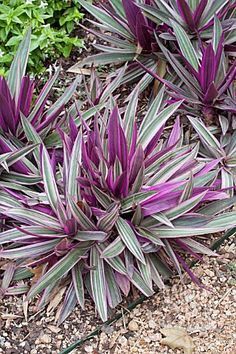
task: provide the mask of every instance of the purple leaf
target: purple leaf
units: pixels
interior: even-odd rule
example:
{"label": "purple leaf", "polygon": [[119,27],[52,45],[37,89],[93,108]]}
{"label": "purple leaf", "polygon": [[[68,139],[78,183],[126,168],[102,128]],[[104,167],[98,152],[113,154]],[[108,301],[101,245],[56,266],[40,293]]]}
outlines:
{"label": "purple leaf", "polygon": [[173,127],[167,143],[167,147],[172,147],[172,148],[179,142],[180,138],[181,131],[180,122],[180,117],[178,116]]}
{"label": "purple leaf", "polygon": [[192,12],[188,4],[185,0],[177,0],[177,5],[181,16],[185,22],[188,26],[191,31],[194,31],[195,29],[195,22],[193,17]]}
{"label": "purple leaf", "polygon": [[216,65],[215,56],[214,50],[212,44],[209,44],[206,49],[204,49],[201,66],[200,71],[200,81],[201,87],[204,93],[206,93],[211,83],[214,82],[215,78]]}
{"label": "purple leaf", "polygon": [[202,14],[206,7],[208,2],[208,0],[201,0],[195,10],[193,18],[194,18],[195,25],[197,28],[201,19]]}
{"label": "purple leaf", "polygon": [[116,158],[117,157],[121,163],[123,171],[125,171],[127,167],[128,159],[128,151],[127,144],[124,132],[120,124],[119,119],[119,112],[117,107],[115,107],[112,112],[111,116],[110,117],[108,128],[108,143],[109,157],[109,161],[111,165],[114,165]]}
{"label": "purple leaf", "polygon": [[215,82],[211,82],[211,83],[208,88],[205,95],[204,94],[204,98],[203,102],[206,104],[210,104],[209,105],[213,103],[214,99],[218,96],[218,92],[216,87],[214,83]]}

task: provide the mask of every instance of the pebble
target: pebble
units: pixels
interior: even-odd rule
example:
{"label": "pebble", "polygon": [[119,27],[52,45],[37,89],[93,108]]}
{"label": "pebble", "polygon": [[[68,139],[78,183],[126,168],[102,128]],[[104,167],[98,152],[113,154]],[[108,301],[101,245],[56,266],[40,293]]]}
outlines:
{"label": "pebble", "polygon": [[154,320],[150,320],[149,322],[148,320],[148,324],[149,328],[153,329],[156,328],[156,322]]}
{"label": "pebble", "polygon": [[135,320],[131,320],[128,325],[128,329],[131,331],[134,331],[135,332],[139,330],[139,326],[137,322]]}
{"label": "pebble", "polygon": [[46,334],[45,334],[41,336],[34,342],[37,344],[41,344],[39,343],[46,344],[50,344],[51,342],[51,336]]}
{"label": "pebble", "polygon": [[84,349],[86,353],[93,353],[94,349],[92,346],[85,346]]}

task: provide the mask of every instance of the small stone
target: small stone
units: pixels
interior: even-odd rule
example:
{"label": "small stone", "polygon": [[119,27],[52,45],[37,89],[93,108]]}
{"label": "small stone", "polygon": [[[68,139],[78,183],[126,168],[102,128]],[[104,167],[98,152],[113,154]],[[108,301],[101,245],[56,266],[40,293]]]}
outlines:
{"label": "small stone", "polygon": [[131,320],[128,325],[128,329],[131,331],[138,331],[139,327],[138,323],[134,320]]}
{"label": "small stone", "polygon": [[127,346],[127,342],[128,342],[127,338],[124,336],[120,336],[118,340],[119,344],[121,344],[123,346]]}
{"label": "small stone", "polygon": [[44,344],[48,344],[51,343],[51,336],[50,336],[46,334],[43,335],[38,338],[40,343]]}
{"label": "small stone", "polygon": [[85,346],[84,349],[86,353],[93,353],[93,347],[91,346]]}
{"label": "small stone", "polygon": [[205,269],[205,273],[210,277],[214,277],[214,275],[215,275],[213,271],[207,269],[206,271]]}
{"label": "small stone", "polygon": [[150,320],[148,323],[149,328],[153,329],[156,328],[156,322],[154,320]]}
{"label": "small stone", "polygon": [[30,352],[30,354],[37,354],[37,349],[32,349]]}
{"label": "small stone", "polygon": [[154,333],[156,334],[149,335],[150,340],[154,342],[160,341],[162,339],[162,335],[159,333]]}

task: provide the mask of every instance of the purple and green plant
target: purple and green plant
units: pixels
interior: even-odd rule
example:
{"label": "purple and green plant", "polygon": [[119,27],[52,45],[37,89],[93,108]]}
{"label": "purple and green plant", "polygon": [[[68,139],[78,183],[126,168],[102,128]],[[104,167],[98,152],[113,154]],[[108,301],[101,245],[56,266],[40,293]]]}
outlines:
{"label": "purple and green plant", "polygon": [[142,10],[145,16],[150,19],[159,26],[162,25],[164,30],[160,35],[161,38],[172,41],[174,39],[173,32],[174,28],[173,21],[177,22],[188,34],[191,39],[196,40],[200,39],[204,41],[211,39],[213,35],[214,16],[216,16],[221,22],[223,28],[227,35],[227,45],[229,50],[233,49],[235,40],[233,40],[234,35],[233,32],[234,28],[235,4],[234,0],[214,0],[216,1],[208,0],[155,0],[150,2],[150,4],[140,4],[138,5]]}
{"label": "purple and green plant", "polygon": [[[73,66],[70,71],[79,73],[83,65],[90,65],[101,66],[109,64],[122,64],[129,62],[126,73],[123,78],[121,84],[140,80],[140,86],[143,90],[154,80],[143,68],[137,66],[136,59],[150,70],[174,84],[176,72],[170,74],[168,68],[163,60],[163,54],[172,53],[171,66],[180,50],[183,61],[191,59],[190,63],[184,62],[184,69],[190,72],[191,82],[196,75],[200,75],[198,64],[203,55],[207,61],[209,56],[215,61],[215,74],[220,73],[226,76],[225,68],[218,70],[219,56],[215,59],[208,45],[210,39],[214,37],[213,50],[219,42],[220,32],[224,33],[224,67],[231,67],[229,57],[235,57],[235,5],[233,0],[221,0],[211,1],[207,0],[193,1],[179,0],[175,1],[159,0],[154,1],[148,0],[108,0],[106,4],[92,5],[83,0],[79,0],[80,4],[97,20],[89,22],[99,28],[99,32],[93,29],[89,29],[103,44],[97,43],[93,45],[99,52],[98,54],[90,55]],[[218,86],[210,89],[208,96],[204,99],[205,89],[201,87],[195,100],[202,94],[200,101],[206,100],[211,102],[216,96],[216,89],[220,96],[226,92],[221,93],[221,86],[225,84],[220,81]],[[113,77],[120,71],[118,69],[109,76]]]}
{"label": "purple and green plant", "polygon": [[140,86],[144,88],[148,86],[153,79],[149,74],[145,75],[145,71],[137,65],[134,60],[138,57],[141,62],[149,68],[154,71],[158,70],[158,58],[155,53],[157,48],[154,32],[156,28],[156,24],[144,16],[138,4],[150,4],[151,0],[142,0],[138,3],[137,1],[129,0],[118,1],[114,0],[109,0],[105,3],[100,3],[97,5],[93,5],[83,0],[79,0],[80,5],[94,17],[96,18],[96,22],[92,20],[87,20],[94,25],[100,30],[91,29],[87,29],[104,43],[97,43],[93,46],[102,53],[89,56],[84,59],[70,68],[71,72],[79,73],[81,69],[84,65],[90,65],[99,66],[111,64],[123,64],[130,62],[126,72],[122,79],[121,84],[140,79]]}
{"label": "purple and green plant", "polygon": [[10,69],[7,79],[0,77],[0,153],[10,152],[10,147],[4,142],[8,139],[10,143],[16,145],[25,143],[25,136],[23,132],[22,117],[25,117],[33,126],[40,136],[40,139],[45,140],[55,130],[57,126],[62,124],[64,117],[63,117],[65,106],[69,101],[75,92],[78,84],[77,78],[54,103],[49,105],[48,100],[52,92],[53,87],[59,75],[59,68],[53,77],[51,77],[41,90],[37,97],[35,97],[35,92],[36,80],[28,75],[26,73],[27,64],[29,55],[30,45],[31,31],[29,30],[19,47]]}
{"label": "purple and green plant", "polygon": [[[173,69],[172,74],[172,80],[167,80],[159,76],[146,67],[146,71],[168,87],[170,95],[175,99],[184,99],[184,107],[193,114],[198,115],[202,113],[206,120],[210,122],[214,120],[218,110],[231,112],[235,114],[236,110],[235,87],[234,82],[236,75],[236,61],[231,58],[226,56],[224,50],[224,34],[219,20],[215,17],[213,36],[212,42],[205,44],[202,42],[200,47],[195,49],[186,33],[177,22],[172,21],[174,31],[178,45],[178,56],[170,52],[158,38],[156,37],[159,46],[166,59]],[[177,75],[177,83],[174,83],[174,79]],[[139,64],[144,68],[143,63]]]}
{"label": "purple and green plant", "polygon": [[220,178],[221,180],[221,186],[222,190],[226,190],[229,195],[233,197],[235,193],[236,187],[236,131],[233,127],[233,121],[230,125],[230,118],[223,116],[219,116],[220,128],[216,126],[206,127],[204,123],[199,119],[188,116],[189,119],[193,127],[201,141],[201,147],[200,145],[199,155],[203,160],[214,161],[218,161]]}
{"label": "purple and green plant", "polygon": [[[200,283],[188,266],[188,257],[200,259],[202,254],[215,255],[202,241],[203,234],[207,240],[209,234],[223,231],[235,226],[236,211],[225,211],[235,203],[235,198],[229,198],[228,194],[220,188],[220,182],[218,171],[218,161],[198,161],[197,157],[199,148],[198,144],[187,146],[183,145],[183,133],[178,116],[172,127],[166,125],[168,119],[176,113],[183,101],[168,104],[163,101],[164,88],[162,88],[139,125],[136,120],[138,97],[138,90],[134,91],[123,115],[112,100],[103,115],[95,115],[89,126],[83,119],[78,127],[71,118],[68,133],[60,131],[63,149],[63,161],[59,163],[53,156],[51,158],[43,142],[40,148],[40,181],[32,186],[24,186],[20,189],[9,183],[0,182],[0,214],[3,221],[0,242],[1,246],[0,257],[18,262],[4,272],[2,294],[19,294],[27,291],[27,300],[41,293],[38,303],[39,308],[48,304],[54,294],[62,288],[66,290],[61,309],[59,322],[63,321],[78,303],[83,308],[87,294],[91,296],[103,321],[107,319],[110,308],[114,308],[122,299],[122,293],[127,296],[130,292],[132,284],[148,297],[154,293],[153,283],[160,288],[164,288],[164,279],[176,270],[181,276],[182,269],[186,271],[195,282]],[[37,281],[30,286],[21,280],[30,276],[30,271],[37,274]],[[25,132],[34,129],[29,121]],[[36,138],[40,135],[35,130]]]}

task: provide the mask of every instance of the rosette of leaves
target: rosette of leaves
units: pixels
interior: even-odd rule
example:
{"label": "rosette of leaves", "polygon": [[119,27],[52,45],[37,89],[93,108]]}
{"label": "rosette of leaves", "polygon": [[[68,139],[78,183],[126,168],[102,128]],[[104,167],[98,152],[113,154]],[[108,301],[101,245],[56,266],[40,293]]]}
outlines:
{"label": "rosette of leaves", "polygon": [[76,90],[78,83],[77,78],[52,105],[48,105],[48,101],[49,97],[52,93],[53,87],[59,75],[59,68],[56,72],[47,82],[36,97],[35,92],[35,79],[25,74],[29,53],[31,33],[29,29],[24,39],[20,45],[12,64],[7,78],[0,77],[0,154],[10,153],[15,151],[19,148],[24,148],[26,141],[27,124],[31,123],[35,131],[40,135],[37,140],[33,132],[30,137],[28,131],[27,136],[30,141],[38,144],[47,139],[47,145],[50,146],[56,143],[54,137],[56,128],[60,126],[65,119],[65,106],[72,97]]}
{"label": "rosette of leaves", "polygon": [[228,117],[222,116],[219,117],[220,124],[220,128],[215,126],[207,127],[202,120],[188,116],[189,119],[193,127],[201,141],[201,145],[199,153],[199,156],[205,160],[211,161],[219,166],[219,172],[221,175],[221,188],[226,190],[229,195],[232,196],[235,194],[236,182],[236,130],[233,129],[233,121],[230,125],[230,120]]}
{"label": "rosette of leaves", "polygon": [[211,39],[213,35],[213,31],[214,17],[216,16],[221,22],[222,26],[227,33],[226,38],[227,50],[234,50],[234,42],[233,25],[235,13],[235,5],[234,1],[228,0],[218,0],[214,1],[210,0],[176,0],[172,1],[166,0],[155,0],[148,4],[140,4],[139,6],[143,11],[144,15],[149,18],[158,25],[165,24],[166,26],[164,31],[160,35],[160,37],[166,40],[174,40],[173,32],[175,29],[173,25],[173,21],[177,22],[188,34],[190,39],[197,40],[200,38],[204,41]]}
{"label": "rosette of leaves", "polygon": [[[65,295],[60,312],[60,322],[64,320],[78,303],[83,307],[87,293],[91,296],[103,321],[107,319],[110,308],[114,308],[122,299],[122,294],[129,295],[132,284],[148,297],[154,293],[153,282],[160,288],[164,288],[164,279],[176,270],[181,274],[181,269],[185,269],[193,280],[200,283],[188,267],[188,257],[200,259],[202,254],[215,255],[197,237],[222,231],[235,226],[236,212],[230,211],[221,215],[221,211],[231,207],[235,201],[219,188],[218,172],[215,167],[215,163],[196,160],[199,145],[187,146],[182,145],[182,130],[178,118],[168,135],[165,127],[167,120],[176,113],[182,101],[168,105],[162,101],[164,91],[162,89],[144,117],[140,126],[136,124],[137,91],[134,92],[124,114],[120,114],[116,106],[110,111],[108,107],[100,118],[96,115],[90,125],[82,120],[79,130],[71,119],[69,133],[60,132],[63,146],[63,164],[50,157],[44,145],[40,147],[40,171],[41,181],[31,190],[26,186],[20,190],[15,190],[10,184],[1,191],[0,206],[1,216],[4,220],[0,237],[1,250],[0,257],[16,261],[14,269],[6,269],[3,278],[2,294],[7,294],[28,292],[27,299],[41,293],[38,303],[39,308],[44,307],[59,290],[64,289]],[[21,284],[22,279],[30,276],[31,272],[38,275],[29,289],[28,283]]]}
{"label": "rosette of leaves", "polygon": [[157,26],[150,20],[145,17],[139,7],[139,4],[150,4],[150,0],[135,1],[131,0],[110,0],[104,3],[101,2],[97,5],[93,5],[83,0],[79,0],[80,5],[97,19],[89,21],[92,25],[97,27],[99,31],[89,28],[88,31],[94,34],[103,44],[97,43],[93,46],[102,53],[89,56],[77,64],[70,68],[70,72],[79,72],[84,65],[91,65],[98,66],[110,64],[121,64],[130,63],[122,80],[121,84],[136,80],[141,80],[140,84],[143,89],[154,79],[149,75],[145,75],[145,71],[135,63],[135,58],[139,58],[147,67],[155,71],[159,70],[160,72],[164,70],[156,55],[157,47],[153,31]]}
{"label": "rosette of leaves", "polygon": [[[207,122],[212,122],[215,118],[218,110],[236,113],[235,88],[234,82],[236,73],[236,62],[229,56],[227,56],[224,50],[225,42],[225,36],[221,24],[217,18],[215,18],[214,25],[214,33],[212,41],[206,44],[203,41],[196,49],[192,44],[186,32],[180,26],[177,22],[172,21],[174,31],[178,45],[178,54],[177,56],[167,49],[161,41],[156,37],[158,44],[168,63],[172,68],[172,79],[167,81],[146,67],[146,71],[163,83],[168,87],[170,95],[175,99],[184,99],[184,104],[186,109],[195,115],[203,114]],[[139,64],[144,68],[143,63]]]}

